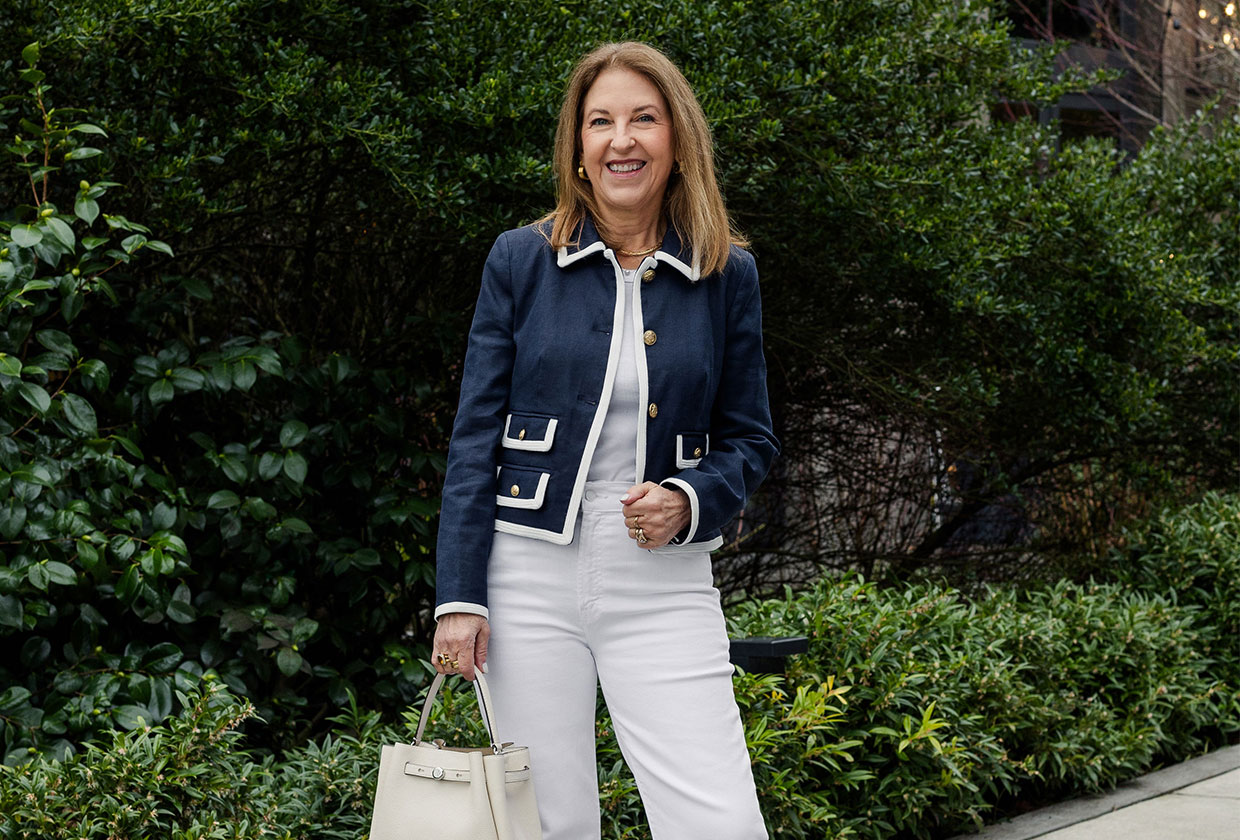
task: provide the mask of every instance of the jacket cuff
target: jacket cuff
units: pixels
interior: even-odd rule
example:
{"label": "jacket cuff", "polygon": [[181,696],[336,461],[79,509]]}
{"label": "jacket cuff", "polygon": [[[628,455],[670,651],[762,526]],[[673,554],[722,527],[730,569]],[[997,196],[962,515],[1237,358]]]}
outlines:
{"label": "jacket cuff", "polygon": [[479,615],[489,620],[489,611],[487,607],[479,604],[468,602],[455,601],[445,603],[436,607],[434,614],[434,618],[438,620],[444,615],[452,613],[467,613]]}
{"label": "jacket cuff", "polygon": [[692,541],[698,529],[700,520],[700,510],[698,496],[692,485],[682,479],[674,478],[669,478],[660,483],[664,487],[670,486],[683,491],[687,496],[690,502],[691,518],[688,528],[683,537],[678,535],[670,540],[668,544],[677,545],[688,543]]}

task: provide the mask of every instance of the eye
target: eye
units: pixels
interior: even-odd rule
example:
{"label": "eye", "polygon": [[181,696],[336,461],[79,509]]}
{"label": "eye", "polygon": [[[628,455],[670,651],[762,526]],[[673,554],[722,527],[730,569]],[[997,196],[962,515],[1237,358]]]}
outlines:
{"label": "eye", "polygon": [[589,126],[593,127],[608,124],[608,119],[601,117],[596,117],[589,121]]}
{"label": "eye", "polygon": [[655,122],[654,116],[649,114],[643,114],[638,116],[635,121],[646,122],[652,123]]}

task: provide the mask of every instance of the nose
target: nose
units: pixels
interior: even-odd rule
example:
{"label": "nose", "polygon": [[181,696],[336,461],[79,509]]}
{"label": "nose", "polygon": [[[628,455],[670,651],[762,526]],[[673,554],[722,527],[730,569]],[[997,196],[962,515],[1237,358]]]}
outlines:
{"label": "nose", "polygon": [[618,122],[611,141],[612,148],[619,152],[629,149],[634,145],[635,141],[631,133],[627,123],[622,123]]}

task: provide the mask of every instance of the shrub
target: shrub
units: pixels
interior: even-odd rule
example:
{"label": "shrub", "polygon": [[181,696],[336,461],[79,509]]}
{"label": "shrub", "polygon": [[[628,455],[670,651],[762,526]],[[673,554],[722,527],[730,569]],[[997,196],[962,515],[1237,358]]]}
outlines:
{"label": "shrub", "polygon": [[[1174,592],[1142,590],[1133,584],[1059,584],[1023,592],[999,588],[971,600],[942,585],[883,588],[850,575],[780,599],[748,603],[731,611],[731,631],[736,635],[803,634],[810,638],[810,652],[791,661],[786,675],[739,674],[734,681],[763,809],[773,836],[811,840],[842,838],[943,837],[968,829],[1016,802],[1102,789],[1157,765],[1222,743],[1240,727],[1240,666],[1222,645],[1217,616],[1198,604],[1176,603]],[[0,825],[0,837],[109,837],[156,828],[171,838],[357,838],[368,826],[380,745],[411,736],[418,722],[415,708],[396,726],[354,706],[330,719],[332,734],[281,754],[260,759],[245,749],[236,726],[252,717],[255,709],[210,680],[204,692],[181,697],[182,711],[155,726],[138,725],[61,762],[40,756],[21,768],[0,768],[0,811],[14,816]],[[636,786],[621,760],[609,718],[600,706],[598,761],[606,837],[648,838]],[[459,682],[441,693],[431,734],[456,745],[485,744],[471,691]],[[1178,520],[1202,523],[1190,532],[1210,540],[1211,523],[1231,527],[1239,500],[1228,496],[1161,519],[1156,531],[1166,534]]]}

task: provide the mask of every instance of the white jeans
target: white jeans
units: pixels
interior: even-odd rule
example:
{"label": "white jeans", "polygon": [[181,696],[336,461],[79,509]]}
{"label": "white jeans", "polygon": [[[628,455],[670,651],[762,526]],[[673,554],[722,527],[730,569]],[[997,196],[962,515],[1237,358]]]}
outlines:
{"label": "white jeans", "polygon": [[588,482],[574,543],[564,546],[497,532],[489,562],[490,646],[486,673],[494,696],[500,737],[529,747],[545,840],[597,840],[601,834],[595,751],[596,690],[601,685],[622,752],[637,781],[654,840],[766,840],[738,709],[734,700],[728,638],[706,551],[649,552],[628,538],[619,500],[630,485],[613,482]]}

